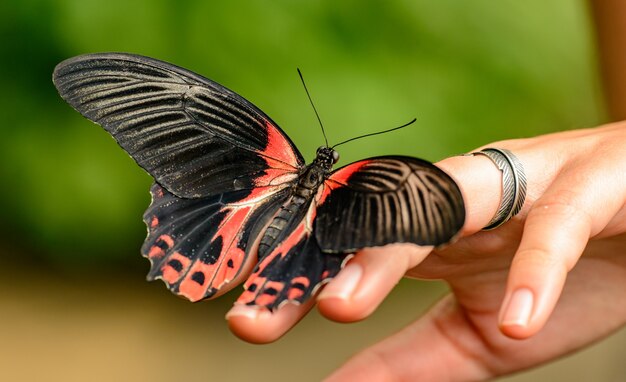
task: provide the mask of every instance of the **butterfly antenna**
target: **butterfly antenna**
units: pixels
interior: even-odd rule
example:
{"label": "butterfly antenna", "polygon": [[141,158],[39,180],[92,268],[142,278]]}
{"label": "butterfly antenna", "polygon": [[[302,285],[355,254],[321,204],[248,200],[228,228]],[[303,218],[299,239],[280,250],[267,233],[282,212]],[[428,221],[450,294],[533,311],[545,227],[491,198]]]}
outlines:
{"label": "butterfly antenna", "polygon": [[371,133],[355,137],[349,139],[336,144],[331,148],[334,148],[340,145],[359,139],[367,137],[381,134],[386,133],[400,129],[408,126],[412,124],[416,121],[416,117],[414,119],[407,123],[401,126],[373,133]]}
{"label": "butterfly antenna", "polygon": [[328,148],[328,142],[323,125],[315,106],[313,102],[302,75],[302,74],[299,68],[297,68],[297,70],[306,93],[311,104],[313,108],[319,123],[325,140],[326,145]]}

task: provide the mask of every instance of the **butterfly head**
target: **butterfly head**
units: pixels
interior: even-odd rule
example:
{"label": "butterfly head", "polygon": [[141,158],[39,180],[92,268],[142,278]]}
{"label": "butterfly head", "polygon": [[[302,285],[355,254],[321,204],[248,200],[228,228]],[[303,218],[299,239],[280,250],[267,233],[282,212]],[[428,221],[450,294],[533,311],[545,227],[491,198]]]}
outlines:
{"label": "butterfly head", "polygon": [[331,169],[333,165],[339,161],[339,153],[332,148],[325,146],[321,146],[317,149],[315,162],[322,164],[327,170]]}

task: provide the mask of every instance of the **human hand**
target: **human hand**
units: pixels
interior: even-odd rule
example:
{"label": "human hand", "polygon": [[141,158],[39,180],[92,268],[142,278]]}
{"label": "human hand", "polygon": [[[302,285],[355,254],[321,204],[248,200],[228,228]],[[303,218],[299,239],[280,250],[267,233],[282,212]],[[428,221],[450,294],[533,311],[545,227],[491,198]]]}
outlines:
{"label": "human hand", "polygon": [[[505,141],[488,145],[511,150],[523,163],[529,180],[527,201],[521,213],[505,225],[493,231],[479,232],[494,215],[500,200],[501,174],[489,159],[481,156],[449,158],[438,164],[456,178],[464,191],[468,218],[463,230],[464,238],[454,245],[426,257],[431,249],[407,245],[397,245],[361,251],[318,297],[320,311],[328,318],[344,322],[360,320],[370,314],[405,273],[415,277],[447,280],[453,292],[422,318],[404,331],[361,353],[345,365],[334,378],[378,375],[382,378],[421,376],[425,379],[473,380],[484,379],[534,365],[574,350],[608,334],[626,322],[626,257],[620,255],[626,240],[625,181],[626,167],[623,160],[626,144],[626,128],[622,123],[601,128],[566,132],[529,139]],[[273,315],[236,306],[228,317],[233,333],[251,342],[269,342],[279,337],[298,321],[314,304],[303,306],[286,306]],[[546,323],[558,301],[568,273],[578,263],[577,267],[569,273],[568,282],[553,317],[541,333],[537,334]],[[515,304],[510,303],[512,293],[520,288],[524,290]],[[517,341],[510,338],[527,338],[536,334],[530,341]]]}

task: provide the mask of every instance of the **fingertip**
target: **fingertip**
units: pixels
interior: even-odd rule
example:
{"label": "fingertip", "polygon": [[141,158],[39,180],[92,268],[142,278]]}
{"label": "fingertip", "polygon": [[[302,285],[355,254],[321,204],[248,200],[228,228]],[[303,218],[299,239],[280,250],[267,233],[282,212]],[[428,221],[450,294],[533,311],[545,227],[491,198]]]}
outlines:
{"label": "fingertip", "polygon": [[230,331],[241,339],[247,342],[257,344],[262,344],[271,343],[281,337],[284,332],[276,329],[272,324],[271,317],[272,313],[263,308],[251,307],[236,305],[227,313],[226,317]]}
{"label": "fingertip", "polygon": [[351,299],[358,287],[363,277],[363,266],[360,265],[358,261],[353,260],[346,265],[340,272],[320,293],[318,297],[319,302],[330,299],[344,301]]}
{"label": "fingertip", "polygon": [[288,303],[273,312],[265,308],[259,307],[254,307],[237,304],[226,314],[229,328],[234,335],[247,342],[258,344],[265,344],[273,342],[279,339],[292,328],[295,324],[301,320],[312,307],[312,303],[308,303],[304,305],[297,305],[292,303]]}
{"label": "fingertip", "polygon": [[[354,259],[341,270],[338,276],[325,286],[318,296],[318,309],[322,315],[331,320],[344,323],[357,321],[361,320],[367,316],[368,312],[362,310],[368,307],[360,303],[357,297],[360,290],[359,286],[364,276],[364,269],[368,265],[365,263],[361,265],[362,259],[358,260]],[[369,306],[370,310],[374,310],[376,306]]]}
{"label": "fingertip", "polygon": [[555,269],[537,268],[534,272],[529,270],[517,270],[510,275],[508,289],[500,311],[498,322],[501,332],[508,337],[516,339],[525,339],[534,336],[545,326],[557,304],[565,283],[566,273]]}
{"label": "fingertip", "polygon": [[528,288],[524,287],[515,290],[506,298],[501,311],[499,319],[500,330],[506,335],[512,338],[520,339],[527,338],[534,333],[529,330],[535,302],[534,292]]}
{"label": "fingertip", "polygon": [[414,245],[400,244],[393,244],[388,246],[365,249],[359,252],[321,292],[318,297],[318,309],[322,315],[331,320],[344,323],[362,320],[372,314],[408,270],[421,262],[431,250],[431,247],[419,247]]}
{"label": "fingertip", "polygon": [[505,335],[510,338],[514,339],[521,340],[527,339],[533,336],[535,332],[529,330],[529,328],[525,326],[513,325],[500,325],[500,331]]}
{"label": "fingertip", "polygon": [[378,307],[378,303],[370,304],[350,301],[345,299],[330,297],[318,301],[318,310],[322,315],[331,320],[342,323],[348,323],[360,321],[367,317]]}

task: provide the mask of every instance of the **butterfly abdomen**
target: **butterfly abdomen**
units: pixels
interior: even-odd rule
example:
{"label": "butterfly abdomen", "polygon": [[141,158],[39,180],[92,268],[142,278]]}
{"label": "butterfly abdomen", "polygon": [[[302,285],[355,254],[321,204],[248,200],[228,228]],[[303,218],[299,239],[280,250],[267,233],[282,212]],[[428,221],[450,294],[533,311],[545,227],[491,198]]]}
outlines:
{"label": "butterfly abdomen", "polygon": [[307,167],[300,178],[299,182],[293,189],[293,195],[280,209],[264,233],[259,246],[258,252],[259,258],[263,257],[284,240],[287,235],[294,229],[295,225],[299,224],[308,210],[311,203],[319,187],[324,180],[325,171],[319,164],[314,163]]}
{"label": "butterfly abdomen", "polygon": [[259,245],[258,254],[260,258],[271,252],[271,251],[280,241],[281,235],[291,224],[298,216],[298,212],[304,209],[303,205],[308,204],[307,200],[295,194],[286,204],[282,206],[271,222],[264,233]]}

